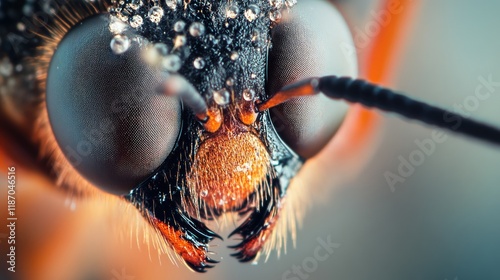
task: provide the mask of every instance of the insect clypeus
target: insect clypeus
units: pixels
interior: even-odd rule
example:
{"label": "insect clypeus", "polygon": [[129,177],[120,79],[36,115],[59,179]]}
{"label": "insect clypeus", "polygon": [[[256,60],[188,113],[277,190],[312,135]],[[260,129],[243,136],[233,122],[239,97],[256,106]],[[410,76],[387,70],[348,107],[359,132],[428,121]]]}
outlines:
{"label": "insect clypeus", "polygon": [[[235,257],[242,261],[250,261],[261,253],[269,253],[273,246],[281,247],[284,236],[280,229],[295,222],[295,212],[300,206],[287,196],[289,184],[306,160],[318,154],[341,125],[347,106],[315,93],[322,92],[330,97],[376,107],[498,143],[500,139],[498,130],[460,118],[460,116],[418,103],[359,81],[336,77],[310,78],[335,73],[331,68],[335,63],[327,48],[332,42],[304,23],[304,10],[296,8],[294,0],[280,1],[247,0],[219,1],[193,0],[191,1],[73,1],[7,2],[2,8],[7,18],[29,8],[35,19],[25,22],[11,21],[3,27],[2,41],[7,48],[3,59],[15,65],[22,60],[22,75],[12,77],[32,83],[32,91],[18,94],[33,104],[26,107],[33,121],[33,134],[51,170],[56,174],[59,184],[74,191],[84,193],[97,188],[122,197],[137,208],[170,248],[194,270],[202,272],[218,261],[209,258],[209,242],[220,237],[203,223],[236,212],[243,220],[232,233],[242,236],[242,242],[234,246]],[[328,26],[330,13],[326,10],[317,14],[317,21]]]}

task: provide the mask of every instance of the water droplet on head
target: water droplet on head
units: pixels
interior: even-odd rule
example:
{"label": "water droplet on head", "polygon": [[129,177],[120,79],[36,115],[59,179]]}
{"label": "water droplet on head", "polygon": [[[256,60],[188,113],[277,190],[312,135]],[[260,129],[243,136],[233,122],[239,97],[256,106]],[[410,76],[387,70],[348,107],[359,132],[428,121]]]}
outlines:
{"label": "water droplet on head", "polygon": [[130,0],[130,3],[127,4],[127,7],[133,10],[135,10],[139,9],[139,7],[143,5],[142,1],[140,0]]}
{"label": "water droplet on head", "polygon": [[201,57],[197,57],[199,58],[196,58],[193,62],[194,67],[197,69],[202,69],[204,68],[206,64],[203,58]]}
{"label": "water droplet on head", "polygon": [[244,100],[249,101],[253,101],[253,98],[254,100],[256,94],[254,90],[252,89],[245,89],[243,92],[243,96]]}
{"label": "water droplet on head", "polygon": [[26,30],[26,25],[24,23],[20,22],[18,22],[16,28],[17,26],[18,31],[21,31],[22,32]]}
{"label": "water droplet on head", "polygon": [[208,194],[208,190],[204,189],[202,191],[201,189],[200,196],[203,197],[207,197]]}
{"label": "water droplet on head", "polygon": [[285,2],[288,7],[292,7],[297,4],[297,0],[286,0]]}
{"label": "water droplet on head", "polygon": [[213,34],[209,34],[208,36],[208,40],[214,45],[217,45],[219,43],[219,39],[216,38]]}
{"label": "water droplet on head", "polygon": [[265,40],[264,36],[262,36],[261,32],[257,31],[259,30],[254,30],[252,33],[251,38],[252,44],[255,48],[259,49],[260,48],[265,44]]}
{"label": "water droplet on head", "polygon": [[155,44],[154,45],[154,49],[156,50],[159,55],[164,56],[168,55],[169,51],[169,47],[166,44],[162,43],[157,43]]}
{"label": "water droplet on head", "polygon": [[153,45],[148,47],[145,56],[146,61],[152,65],[161,66],[161,61],[163,57],[167,56],[169,52],[169,48],[166,44],[162,43],[157,43]]}
{"label": "water droplet on head", "polygon": [[284,0],[269,0],[269,2],[273,8],[279,9],[283,6]]}
{"label": "water droplet on head", "polygon": [[228,18],[232,18],[233,19],[237,17],[239,13],[239,10],[238,6],[234,3],[227,8],[226,15]]}
{"label": "water droplet on head", "polygon": [[186,38],[187,37],[183,35],[179,35],[175,37],[174,42],[174,48],[177,49],[185,45],[187,40]]}
{"label": "water droplet on head", "polygon": [[33,6],[25,4],[22,11],[24,16],[29,17],[31,17],[32,16],[34,12],[33,10],[34,10]]}
{"label": "water droplet on head", "polygon": [[252,33],[252,37],[251,38],[252,42],[258,42],[261,36],[261,34],[258,30],[254,30]]}
{"label": "water droplet on head", "polygon": [[236,61],[239,57],[239,53],[235,51],[233,51],[232,53],[231,51],[230,59],[234,61]]}
{"label": "water droplet on head", "polygon": [[130,26],[133,28],[137,28],[141,26],[142,26],[143,22],[143,20],[141,16],[139,15],[135,15],[135,17],[134,15],[130,21]]}
{"label": "water droplet on head", "polygon": [[260,13],[260,9],[257,5],[253,4],[252,4],[250,5],[249,5],[247,10],[246,10],[244,14],[248,21],[252,21],[256,19],[259,15]]}
{"label": "water droplet on head", "polygon": [[226,199],[224,198],[225,199],[220,199],[218,203],[220,205],[224,205],[226,203]]}
{"label": "water droplet on head", "polygon": [[125,53],[129,48],[131,43],[129,38],[127,36],[123,35],[115,35],[111,41],[110,46],[113,53],[117,55]]}
{"label": "water droplet on head", "polygon": [[162,68],[167,71],[172,72],[176,72],[181,68],[182,64],[180,57],[176,55],[166,55],[162,60]]}
{"label": "water droplet on head", "polygon": [[218,91],[216,91],[212,94],[214,95],[214,100],[218,105],[223,106],[229,104],[230,98],[230,94],[228,90],[224,88]]}
{"label": "water droplet on head", "polygon": [[176,10],[177,6],[177,1],[179,0],[165,0],[166,5],[172,10]]}
{"label": "water droplet on head", "polygon": [[186,24],[184,21],[181,20],[177,21],[174,25],[174,31],[176,32],[180,32],[184,31]]}
{"label": "water droplet on head", "polygon": [[269,16],[271,21],[275,22],[279,22],[281,20],[282,16],[280,11],[279,10],[275,10],[275,11],[270,12],[270,15]]}
{"label": "water droplet on head", "polygon": [[158,6],[154,6],[149,10],[148,15],[149,19],[153,22],[158,24],[161,20],[164,14],[164,12],[162,8]]}
{"label": "water droplet on head", "polygon": [[226,84],[227,86],[231,87],[233,86],[235,82],[234,78],[230,77],[228,79],[227,77]]}
{"label": "water droplet on head", "polygon": [[203,35],[205,31],[205,27],[202,23],[198,22],[193,22],[189,28],[189,33],[194,37],[198,37]]}
{"label": "water droplet on head", "polygon": [[109,27],[109,31],[114,34],[119,34],[123,33],[126,29],[127,28],[127,24],[118,18],[114,16],[111,16],[110,19]]}

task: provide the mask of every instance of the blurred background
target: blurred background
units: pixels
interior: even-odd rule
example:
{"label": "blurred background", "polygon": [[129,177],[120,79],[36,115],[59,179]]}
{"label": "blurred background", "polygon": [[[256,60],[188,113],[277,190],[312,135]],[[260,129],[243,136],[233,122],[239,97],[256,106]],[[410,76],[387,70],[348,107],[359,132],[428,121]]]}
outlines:
{"label": "blurred background", "polygon": [[[227,241],[214,248],[223,261],[204,275],[191,272],[181,264],[174,267],[166,256],[159,259],[154,251],[149,252],[141,238],[131,241],[120,233],[129,231],[127,219],[137,214],[124,205],[110,201],[71,199],[68,195],[54,189],[47,178],[25,167],[17,169],[18,185],[17,271],[14,278],[5,272],[6,228],[0,227],[1,279],[89,279],[121,280],[126,279],[341,279],[349,280],[380,279],[500,279],[500,221],[500,148],[449,133],[441,144],[434,141],[435,149],[425,155],[415,142],[430,141],[435,130],[385,113],[378,124],[376,137],[368,138],[369,156],[352,178],[337,180],[341,176],[333,163],[328,171],[314,170],[315,164],[305,167],[302,181],[307,188],[322,198],[314,200],[298,233],[296,248],[289,244],[287,252],[278,259],[274,252],[266,263],[262,259],[258,265],[241,264],[229,256],[230,251],[225,248]],[[481,101],[475,97],[476,88],[484,83],[481,78],[500,82],[500,16],[500,2],[494,0],[470,1],[440,0],[405,1],[402,9],[411,11],[411,23],[406,22],[388,72],[379,82],[419,99],[450,109],[462,106],[465,113],[477,119],[500,126],[500,87],[492,86],[490,96]],[[335,2],[355,36],[366,36],[373,39],[368,30],[381,10],[380,1],[345,0]],[[424,155],[410,176],[401,176],[401,181],[391,184],[386,179],[388,172],[399,176],[398,166],[417,154]],[[359,57],[360,77],[369,77],[370,47],[355,39],[355,49]],[[6,209],[5,184],[1,184],[0,209]],[[2,172],[16,160],[2,158]],[[328,164],[329,155],[324,153],[320,157],[323,164]],[[346,52],[345,46],[338,45],[331,51]],[[326,241],[334,244],[327,249],[321,247]],[[321,174],[310,183],[311,174]],[[0,210],[0,217],[5,220],[4,210]],[[5,182],[5,175],[1,172],[0,181]],[[317,254],[320,249],[321,261]]]}

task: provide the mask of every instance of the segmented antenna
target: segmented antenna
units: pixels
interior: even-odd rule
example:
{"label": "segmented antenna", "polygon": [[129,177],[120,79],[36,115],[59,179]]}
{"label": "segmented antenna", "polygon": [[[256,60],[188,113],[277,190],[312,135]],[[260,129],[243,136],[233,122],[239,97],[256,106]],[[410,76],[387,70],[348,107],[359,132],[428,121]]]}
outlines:
{"label": "segmented antenna", "polygon": [[465,117],[460,115],[413,99],[386,88],[375,85],[363,80],[347,77],[328,76],[320,78],[312,78],[296,83],[287,86],[266,101],[258,105],[259,112],[268,109],[295,97],[313,95],[321,92],[327,96],[334,99],[340,99],[389,112],[396,113],[407,118],[416,120],[458,133],[466,135],[492,143],[500,145],[500,129]]}

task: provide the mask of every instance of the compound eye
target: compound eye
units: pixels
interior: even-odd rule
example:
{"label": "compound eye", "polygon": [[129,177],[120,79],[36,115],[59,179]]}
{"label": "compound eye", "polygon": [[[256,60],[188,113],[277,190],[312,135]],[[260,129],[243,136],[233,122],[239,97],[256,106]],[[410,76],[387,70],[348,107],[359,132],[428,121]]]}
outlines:
{"label": "compound eye", "polygon": [[[131,32],[124,31],[121,37],[116,37],[109,31],[109,15],[102,14],[85,19],[71,29],[60,42],[52,58],[48,72],[46,90],[46,103],[51,127],[59,146],[67,159],[82,176],[101,189],[116,194],[125,194],[134,188],[163,163],[176,144],[181,129],[181,104],[178,99],[158,93],[158,89],[166,77],[143,60],[144,47],[132,38],[139,38]],[[114,37],[117,44],[127,49],[124,53],[112,51],[111,42]]]}
{"label": "compound eye", "polygon": [[[341,47],[345,45],[353,46],[351,35],[344,20],[337,10],[326,1],[299,1],[296,7],[285,12],[281,21],[272,31],[272,47],[269,54],[268,69],[267,94],[270,96],[278,91],[284,86],[305,78],[329,75],[343,75],[356,76],[357,68],[355,54],[342,54]],[[298,154],[306,159],[312,157],[324,147],[336,132],[342,122],[347,110],[347,105],[342,102],[331,100],[322,95],[293,99],[271,109],[270,110],[272,121],[279,135],[288,146]]]}

